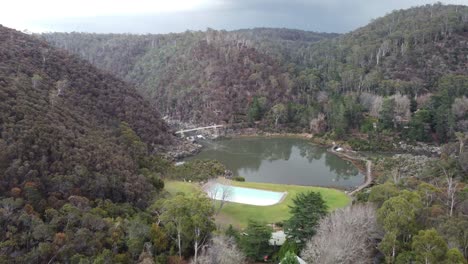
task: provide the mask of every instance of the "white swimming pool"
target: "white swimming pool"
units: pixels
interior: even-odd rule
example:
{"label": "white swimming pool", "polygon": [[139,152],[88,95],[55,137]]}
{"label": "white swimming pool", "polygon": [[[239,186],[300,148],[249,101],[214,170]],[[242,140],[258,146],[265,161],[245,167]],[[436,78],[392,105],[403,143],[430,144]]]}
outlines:
{"label": "white swimming pool", "polygon": [[253,205],[262,206],[267,206],[276,204],[280,202],[286,194],[286,192],[276,192],[256,189],[240,187],[224,185],[219,183],[217,183],[210,185],[206,186],[205,191],[207,192],[208,196],[217,200],[223,200],[237,203]]}

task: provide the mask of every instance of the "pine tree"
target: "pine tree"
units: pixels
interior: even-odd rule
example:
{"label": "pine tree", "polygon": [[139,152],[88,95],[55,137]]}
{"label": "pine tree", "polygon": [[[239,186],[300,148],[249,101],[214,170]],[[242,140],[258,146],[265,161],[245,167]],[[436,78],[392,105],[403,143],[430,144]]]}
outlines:
{"label": "pine tree", "polygon": [[320,219],[327,214],[327,207],[320,193],[309,191],[311,192],[299,193],[293,200],[294,205],[289,207],[292,216],[285,224],[286,227],[285,232],[301,247],[315,234],[317,225]]}

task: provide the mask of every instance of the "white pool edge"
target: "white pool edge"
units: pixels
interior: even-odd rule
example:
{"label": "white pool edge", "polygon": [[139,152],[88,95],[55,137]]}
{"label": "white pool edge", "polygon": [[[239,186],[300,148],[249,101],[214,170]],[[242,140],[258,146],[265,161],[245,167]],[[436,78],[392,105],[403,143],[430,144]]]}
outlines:
{"label": "white pool edge", "polygon": [[[273,206],[281,203],[284,201],[288,194],[288,192],[280,192],[262,189],[245,187],[237,186],[232,186],[231,184],[232,187],[260,191],[281,194],[281,197],[275,203],[267,204],[259,204],[243,202],[236,201],[232,201],[228,199],[225,200],[225,202],[230,203],[243,204],[248,205],[265,207],[268,206]],[[202,186],[202,188],[207,195],[210,196],[208,190],[209,186],[207,182],[206,184]],[[217,181],[216,184],[218,184],[222,185],[224,184]],[[218,201],[221,199],[219,199],[213,198]]]}

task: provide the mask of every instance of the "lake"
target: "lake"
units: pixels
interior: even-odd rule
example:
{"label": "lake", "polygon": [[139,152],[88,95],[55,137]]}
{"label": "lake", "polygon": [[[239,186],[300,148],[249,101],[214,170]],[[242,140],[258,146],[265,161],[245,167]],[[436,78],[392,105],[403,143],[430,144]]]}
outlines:
{"label": "lake", "polygon": [[205,146],[200,153],[188,159],[214,159],[219,161],[224,164],[227,168],[233,172],[234,176],[241,176],[245,177],[246,181],[301,185],[310,186],[321,186],[345,188],[354,187],[360,185],[364,180],[364,175],[350,162],[342,159],[333,154],[329,153],[326,148],[310,144],[307,140],[295,138],[277,137],[279,138],[254,137],[256,138],[242,138],[226,139],[201,142]]}

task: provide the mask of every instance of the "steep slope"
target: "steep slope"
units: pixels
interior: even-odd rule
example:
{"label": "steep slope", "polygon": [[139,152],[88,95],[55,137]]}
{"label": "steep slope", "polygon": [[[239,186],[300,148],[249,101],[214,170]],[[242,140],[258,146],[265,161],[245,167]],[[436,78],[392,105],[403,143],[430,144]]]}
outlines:
{"label": "steep slope", "polygon": [[[259,29],[228,32],[209,30],[205,32],[187,32],[180,34],[156,35],[101,35],[95,34],[63,33],[43,34],[44,38],[55,45],[80,55],[101,68],[109,71],[135,84],[143,95],[153,98],[160,110],[173,118],[200,123],[218,122],[223,121],[228,122],[246,115],[248,106],[255,96],[265,97],[268,104],[279,101],[289,101],[291,88],[289,72],[283,64],[291,59],[283,51],[284,47],[293,48],[337,35],[284,29]],[[263,50],[275,50],[274,57]],[[281,58],[276,55],[284,53],[285,57]]]}
{"label": "steep slope", "polygon": [[170,144],[173,139],[157,111],[138,95],[134,89],[108,74],[103,73],[84,61],[51,47],[41,40],[0,26],[0,193],[5,194],[16,188],[23,191],[27,188],[32,187],[37,191],[37,195],[32,202],[36,210],[43,210],[51,198],[61,200],[73,195],[82,195],[91,199],[98,198],[110,199],[116,202],[143,202],[151,190],[146,179],[138,174],[135,157],[123,139],[123,133],[132,129],[148,146],[155,147]]}
{"label": "steep slope", "polygon": [[[461,106],[468,91],[464,85],[468,70],[468,6],[434,4],[396,11],[375,20],[363,27],[344,35],[326,34],[283,29],[261,29],[226,31],[188,32],[181,34],[133,36],[129,35],[61,34],[46,34],[42,36],[55,45],[79,54],[97,65],[135,84],[143,96],[150,98],[164,114],[176,119],[199,123],[228,122],[252,125],[254,121],[260,121],[263,129],[282,129],[318,133],[329,133],[335,137],[344,137],[351,133],[371,132],[372,123],[378,122],[378,130],[387,130],[398,136],[409,123],[410,131],[402,139],[425,141],[445,141],[455,138],[454,131],[466,131],[465,112],[454,113],[456,98]],[[419,115],[412,125],[417,110],[427,110]]]}
{"label": "steep slope", "polygon": [[360,90],[372,91],[381,94],[392,94],[398,91],[408,94],[434,90],[437,80],[444,75],[451,74],[467,74],[468,28],[468,6],[447,6],[436,4],[395,11],[381,18],[376,19],[366,26],[334,39],[320,42],[310,48],[310,59],[305,63],[310,67],[318,69],[327,81],[337,81],[339,91]]}

